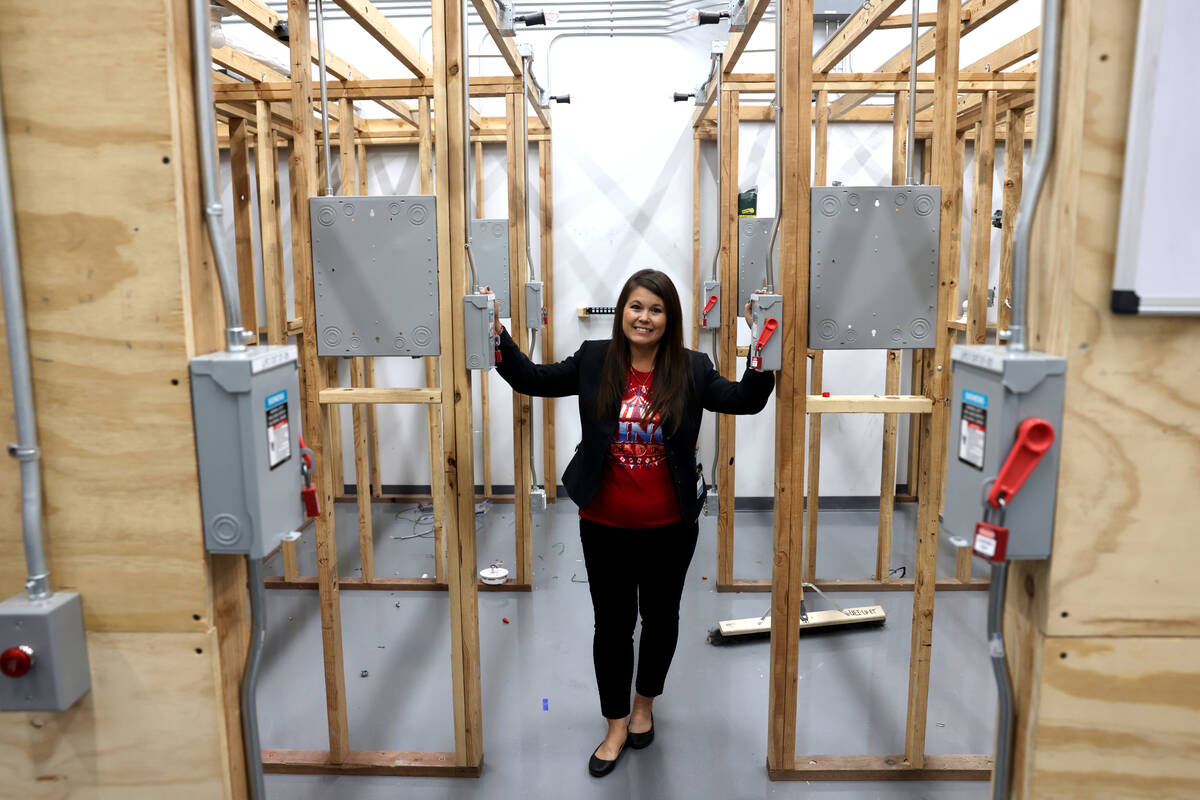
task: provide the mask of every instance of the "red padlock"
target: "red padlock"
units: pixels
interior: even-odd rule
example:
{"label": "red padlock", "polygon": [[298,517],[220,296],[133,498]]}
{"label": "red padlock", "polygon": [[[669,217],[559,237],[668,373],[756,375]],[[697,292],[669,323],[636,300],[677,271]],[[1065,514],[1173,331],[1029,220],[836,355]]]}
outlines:
{"label": "red padlock", "polygon": [[981,521],[976,524],[975,531],[972,542],[972,549],[974,554],[994,563],[1002,563],[1005,559],[1010,529],[997,525]]}
{"label": "red padlock", "polygon": [[495,349],[495,363],[502,363],[502,355],[500,347],[501,341],[499,334],[493,333],[493,341]]}
{"label": "red padlock", "polygon": [[312,518],[317,517],[320,513],[316,488],[310,484],[302,488],[301,493],[307,517]]}

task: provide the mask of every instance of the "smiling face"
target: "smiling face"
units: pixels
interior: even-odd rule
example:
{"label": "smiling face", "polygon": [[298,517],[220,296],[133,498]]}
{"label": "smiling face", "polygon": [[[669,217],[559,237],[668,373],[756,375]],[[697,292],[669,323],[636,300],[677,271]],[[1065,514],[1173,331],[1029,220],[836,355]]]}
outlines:
{"label": "smiling face", "polygon": [[666,331],[668,319],[663,299],[646,288],[638,286],[630,292],[623,310],[622,321],[622,329],[631,346],[640,347],[652,347],[657,345]]}

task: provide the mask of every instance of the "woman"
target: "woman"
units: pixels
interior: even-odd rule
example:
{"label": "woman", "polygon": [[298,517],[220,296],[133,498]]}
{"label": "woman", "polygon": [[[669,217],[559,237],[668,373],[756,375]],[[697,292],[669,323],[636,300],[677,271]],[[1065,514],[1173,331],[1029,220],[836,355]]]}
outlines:
{"label": "woman", "polygon": [[[608,723],[608,734],[589,759],[590,774],[599,777],[611,772],[627,744],[638,750],[653,741],[652,701],[661,693],[678,637],[678,615],[684,579],[696,545],[699,513],[707,491],[694,457],[703,409],[732,414],[755,414],[765,406],[775,383],[772,375],[748,370],[738,384],[719,376],[708,356],[682,347],[683,322],[678,294],[667,274],[645,268],[629,277],[618,298],[611,340],[585,341],[574,355],[556,364],[536,365],[522,354],[497,319],[501,355],[496,370],[516,392],[545,398],[578,394],[583,439],[562,478],[568,494],[579,507],[581,537],[595,617],[593,656],[602,712]],[[642,622],[632,714],[629,694],[634,675],[633,633],[640,609]]]}

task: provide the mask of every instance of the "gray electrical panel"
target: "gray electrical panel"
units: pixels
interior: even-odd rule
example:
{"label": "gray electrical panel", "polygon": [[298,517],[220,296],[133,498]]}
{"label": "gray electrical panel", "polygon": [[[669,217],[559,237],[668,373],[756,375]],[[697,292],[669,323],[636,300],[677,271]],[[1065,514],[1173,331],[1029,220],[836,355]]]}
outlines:
{"label": "gray electrical panel", "polygon": [[699,327],[706,330],[718,330],[721,326],[721,284],[717,281],[703,281],[699,313],[700,323]]}
{"label": "gray electrical panel", "polygon": [[508,219],[473,219],[471,223],[472,233],[471,252],[475,266],[478,286],[474,288],[488,287],[496,297],[498,308],[498,313],[501,318],[511,318],[510,298],[509,242]]}
{"label": "gray electrical panel", "polygon": [[528,281],[525,285],[525,322],[527,329],[540,330],[546,325],[546,310],[543,300],[543,281]]}
{"label": "gray electrical panel", "polygon": [[781,330],[783,306],[783,298],[780,294],[751,294],[750,305],[752,325],[750,349],[750,368],[759,371],[772,371],[781,369],[783,331]]}
{"label": "gray electrical panel", "polygon": [[[738,301],[736,310],[738,317],[753,292],[764,288],[764,281],[767,275],[766,259],[775,220],[771,217],[738,218]],[[777,236],[772,259],[774,275],[779,276],[778,259],[779,242]]]}
{"label": "gray electrical panel", "polygon": [[1055,429],[1055,440],[1024,484],[1008,504],[1002,525],[1010,530],[1007,559],[1045,559],[1050,554],[1057,488],[1066,370],[1066,359],[1040,352],[1014,351],[995,345],[955,346],[952,351],[953,393],[950,398],[952,411],[947,469],[944,526],[948,533],[971,540],[977,522],[984,521],[984,503],[1014,443],[1019,425],[1029,418],[1043,418]]}
{"label": "gray electrical panel", "polygon": [[898,187],[816,187],[812,188],[809,317],[809,347],[815,349],[912,349],[936,346],[940,186],[902,186]]}
{"label": "gray electrical panel", "polygon": [[219,352],[196,357],[190,363],[194,421],[206,549],[215,553],[240,553],[261,559],[274,550],[289,533],[299,530],[306,519],[300,491],[303,484],[298,439],[301,422],[297,353],[295,345],[253,346],[239,352]]}
{"label": "gray electrical panel", "polygon": [[493,310],[496,297],[492,294],[481,293],[464,296],[464,322],[465,356],[467,368],[471,370],[489,370],[494,367],[497,342],[495,334],[495,314]]}
{"label": "gray electrical panel", "polygon": [[[80,595],[73,592],[56,592],[44,599],[31,600],[24,594],[12,597],[0,604],[0,659],[17,662],[25,671],[21,676],[0,676],[0,711],[65,711],[91,688]],[[5,663],[5,672],[15,672],[12,665]],[[20,651],[9,654],[10,649]]]}
{"label": "gray electrical panel", "polygon": [[322,356],[436,356],[440,351],[435,197],[429,196],[405,196],[343,197],[310,197],[310,206],[318,354]]}

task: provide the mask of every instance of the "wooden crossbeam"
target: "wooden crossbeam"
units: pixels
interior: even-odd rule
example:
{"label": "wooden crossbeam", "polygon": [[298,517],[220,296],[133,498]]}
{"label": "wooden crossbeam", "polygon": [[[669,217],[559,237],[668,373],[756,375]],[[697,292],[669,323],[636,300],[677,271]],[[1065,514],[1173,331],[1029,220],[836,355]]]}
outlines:
{"label": "wooden crossbeam", "polygon": [[767,8],[770,0],[749,0],[749,6],[746,12],[746,20],[744,30],[737,32],[731,32],[722,57],[722,73],[727,74],[732,73],[741,55],[744,51]]}
{"label": "wooden crossbeam", "polygon": [[863,4],[843,23],[821,49],[814,58],[813,73],[827,73],[840,62],[860,43],[901,5],[904,0],[884,0],[884,2]]}
{"label": "wooden crossbeam", "polygon": [[[244,20],[281,43],[287,44],[279,35],[282,18],[274,11],[258,0],[216,0],[219,4],[232,11]],[[325,58],[326,70],[335,77],[341,80],[349,80],[356,76],[361,79],[367,79],[367,75],[354,67],[326,47]],[[385,99],[376,101],[380,105],[416,128],[416,121],[411,109],[403,103]],[[315,52],[310,55],[311,62],[315,64],[319,63],[319,55]]]}
{"label": "wooden crossbeam", "polygon": [[[379,79],[327,80],[327,96],[331,99],[371,100],[405,98],[417,98],[434,94],[432,82],[421,79],[401,78]],[[214,87],[215,100],[219,102],[264,100],[279,101],[288,99],[287,92],[291,84],[271,82],[257,84],[239,83]],[[471,79],[471,94],[472,98],[485,97],[502,97],[509,93],[514,85],[519,86],[519,81],[505,77],[481,77]],[[472,112],[476,120],[480,119],[477,113]]]}
{"label": "wooden crossbeam", "polygon": [[837,413],[929,414],[933,404],[930,398],[920,395],[833,395],[828,397],[821,395],[809,395],[807,405],[809,414]]}
{"label": "wooden crossbeam", "polygon": [[[904,73],[834,73],[813,75],[813,91],[848,92],[860,91],[871,93],[905,91],[909,89],[909,79]],[[1024,72],[998,73],[962,72],[959,77],[958,92],[963,93],[981,93],[989,91],[1032,91],[1036,89],[1036,76]],[[776,89],[773,74],[739,74],[731,76],[723,82],[723,88],[733,91],[771,93]],[[934,76],[920,73],[917,83],[918,90],[932,91],[934,84]]]}
{"label": "wooden crossbeam", "polygon": [[[998,73],[1037,53],[1040,43],[1040,27],[1036,27],[1021,36],[962,68],[961,72],[967,73],[973,72]],[[918,94],[917,114],[932,106],[933,102],[932,94]],[[981,101],[981,97],[973,96],[960,101],[960,115],[963,110],[961,106],[964,100],[970,102],[976,108]],[[1020,73],[1036,73],[1036,67],[1031,68],[1027,67],[1016,71]]]}
{"label": "wooden crossbeam", "polygon": [[522,59],[515,46],[512,39],[503,35],[499,26],[499,20],[494,4],[491,0],[472,0],[473,7],[494,41],[502,57],[514,76],[520,76],[522,69]]}
{"label": "wooden crossbeam", "polygon": [[442,390],[437,388],[355,388],[333,387],[320,390],[319,403],[324,404],[436,404],[442,402]]}
{"label": "wooden crossbeam", "polygon": [[[969,0],[961,6],[958,16],[958,37],[965,35],[1013,4],[1017,0]],[[880,66],[877,72],[900,72],[907,73],[912,66],[910,48],[906,47]],[[831,119],[836,119],[868,99],[869,94],[847,94],[831,105]],[[936,48],[936,28],[928,31],[918,39],[917,66],[933,56]]]}
{"label": "wooden crossbeam", "polygon": [[421,78],[430,78],[433,68],[420,54],[416,47],[410,43],[390,21],[368,0],[333,0],[343,10],[392,55],[415,75]]}
{"label": "wooden crossbeam", "polygon": [[[878,25],[878,29],[906,29],[911,27],[912,14],[896,14],[883,21]],[[936,13],[919,14],[918,27],[933,26],[936,22]]]}

